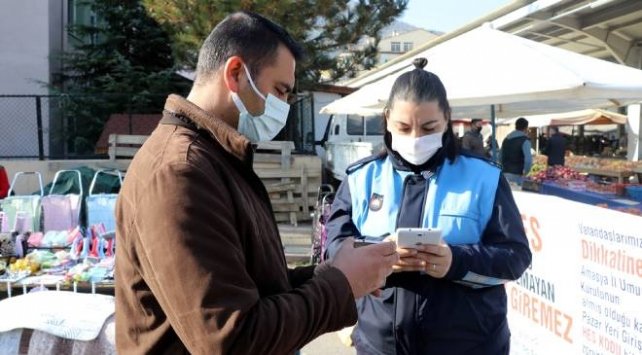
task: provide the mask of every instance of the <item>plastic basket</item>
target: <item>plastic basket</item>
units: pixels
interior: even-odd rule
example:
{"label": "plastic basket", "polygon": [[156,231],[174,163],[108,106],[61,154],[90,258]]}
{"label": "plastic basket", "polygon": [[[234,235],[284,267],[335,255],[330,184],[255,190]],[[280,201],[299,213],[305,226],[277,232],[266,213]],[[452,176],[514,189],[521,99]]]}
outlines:
{"label": "plastic basket", "polygon": [[[89,194],[86,199],[87,215],[87,226],[91,228],[91,226],[102,223],[107,231],[114,231],[116,227],[115,216],[115,207],[118,195],[119,194],[97,193],[95,192],[95,188],[99,174],[105,174],[109,172],[108,170],[101,170],[96,172],[91,182]],[[123,178],[121,172],[117,170],[113,170],[118,177],[118,180],[122,187]]]}
{"label": "plastic basket", "polygon": [[637,201],[642,202],[642,185],[631,185],[625,187],[628,196],[633,199]]}

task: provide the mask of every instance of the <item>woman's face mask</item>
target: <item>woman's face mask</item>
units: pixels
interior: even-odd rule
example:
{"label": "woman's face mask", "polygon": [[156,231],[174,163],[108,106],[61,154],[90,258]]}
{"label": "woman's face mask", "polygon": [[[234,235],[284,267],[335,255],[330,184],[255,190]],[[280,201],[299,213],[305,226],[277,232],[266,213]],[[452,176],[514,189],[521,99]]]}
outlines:
{"label": "woman's face mask", "polygon": [[410,101],[396,101],[391,110],[387,111],[387,130],[391,133],[392,141],[392,149],[398,153],[408,162],[415,165],[420,165],[428,161],[442,146],[442,138],[447,126],[447,121],[437,101],[432,101],[417,103]]}
{"label": "woman's face mask", "polygon": [[285,125],[288,116],[290,105],[274,96],[270,92],[267,97],[259,91],[254,82],[247,67],[243,65],[250,84],[255,94],[265,101],[265,106],[263,114],[256,116],[251,115],[246,108],[238,94],[234,92],[231,93],[232,100],[240,113],[239,118],[238,131],[247,137],[251,142],[268,141],[274,138]]}
{"label": "woman's face mask", "polygon": [[443,132],[439,132],[430,134],[417,138],[409,136],[392,134],[392,149],[400,154],[405,160],[414,165],[421,165],[428,161],[442,146],[442,142]]}

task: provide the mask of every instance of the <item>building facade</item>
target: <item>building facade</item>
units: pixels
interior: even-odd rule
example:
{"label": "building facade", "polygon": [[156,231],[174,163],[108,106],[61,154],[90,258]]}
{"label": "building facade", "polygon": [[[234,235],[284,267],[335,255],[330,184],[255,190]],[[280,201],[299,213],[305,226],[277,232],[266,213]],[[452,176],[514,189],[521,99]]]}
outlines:
{"label": "building facade", "polygon": [[439,34],[434,32],[423,29],[414,29],[404,33],[393,32],[388,36],[381,39],[378,45],[378,50],[379,54],[378,63],[380,65],[407,52],[411,51],[421,45],[439,36]]}

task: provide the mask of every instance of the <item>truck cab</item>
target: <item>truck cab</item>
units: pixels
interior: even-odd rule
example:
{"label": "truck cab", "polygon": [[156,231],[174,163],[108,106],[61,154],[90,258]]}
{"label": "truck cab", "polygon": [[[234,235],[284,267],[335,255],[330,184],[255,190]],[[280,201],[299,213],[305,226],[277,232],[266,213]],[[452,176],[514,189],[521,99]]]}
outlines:
{"label": "truck cab", "polygon": [[323,165],[327,178],[341,181],[345,176],[345,172],[348,166],[356,161],[371,155],[383,148],[383,136],[385,128],[382,114],[366,116],[350,114],[334,114],[329,120],[322,140],[317,143],[325,147],[325,152],[322,157],[323,161]]}

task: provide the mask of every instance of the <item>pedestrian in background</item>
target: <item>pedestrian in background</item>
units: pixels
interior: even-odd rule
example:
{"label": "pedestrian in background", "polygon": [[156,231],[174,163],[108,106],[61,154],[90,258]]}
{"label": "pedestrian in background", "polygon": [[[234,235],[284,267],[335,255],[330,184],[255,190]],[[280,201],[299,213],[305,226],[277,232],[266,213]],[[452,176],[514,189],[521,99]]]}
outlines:
{"label": "pedestrian in background", "polygon": [[485,156],[486,154],[484,147],[483,137],[481,133],[483,122],[481,119],[471,119],[471,126],[470,130],[465,133],[462,139],[462,149],[463,149],[480,156]]}
{"label": "pedestrian in background", "polygon": [[524,118],[520,116],[515,123],[515,130],[506,136],[502,143],[500,154],[501,154],[500,160],[504,174],[509,181],[521,185],[524,176],[528,174],[532,165],[531,143],[527,134],[529,122]]}
{"label": "pedestrian in background", "polygon": [[565,162],[565,158],[566,146],[567,143],[565,138],[560,132],[558,127],[553,126],[548,129],[551,134],[543,150],[543,154],[547,156],[547,166],[553,166],[557,165],[564,166]]}

